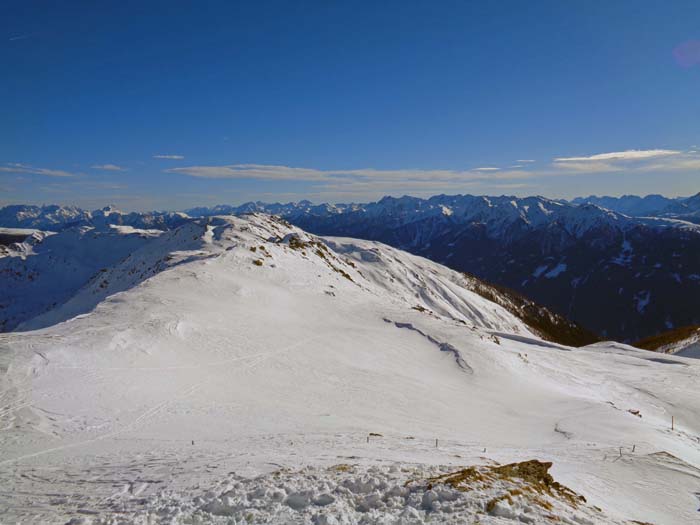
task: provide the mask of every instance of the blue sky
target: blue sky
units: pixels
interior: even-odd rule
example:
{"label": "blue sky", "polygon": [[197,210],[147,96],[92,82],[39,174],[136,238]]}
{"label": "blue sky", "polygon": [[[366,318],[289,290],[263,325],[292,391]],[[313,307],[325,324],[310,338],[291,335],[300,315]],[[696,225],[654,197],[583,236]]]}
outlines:
{"label": "blue sky", "polygon": [[113,203],[127,210],[164,209],[259,200],[368,201],[386,194],[426,196],[441,193],[540,195],[565,198],[593,194],[645,194],[688,195],[700,191],[700,5],[696,0],[656,1],[494,1],[445,2],[263,2],[5,2],[0,20],[0,105],[0,203],[61,203],[95,207]]}

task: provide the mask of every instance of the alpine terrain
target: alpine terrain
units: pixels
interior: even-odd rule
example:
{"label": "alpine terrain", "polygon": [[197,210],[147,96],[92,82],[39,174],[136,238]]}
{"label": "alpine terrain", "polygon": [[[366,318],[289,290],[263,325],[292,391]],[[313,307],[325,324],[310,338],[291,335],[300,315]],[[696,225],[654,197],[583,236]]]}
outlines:
{"label": "alpine terrain", "polygon": [[[461,523],[679,524],[697,521],[700,489],[700,361],[677,353],[663,354],[600,340],[579,326],[517,294],[376,241],[312,235],[282,219],[262,213],[197,218],[169,215],[180,224],[105,222],[78,212],[76,224],[55,227],[35,219],[5,227],[27,229],[0,251],[3,332],[0,336],[0,514],[2,523],[303,523],[328,524]],[[500,224],[485,219],[462,220],[468,209],[433,201],[418,221],[419,201],[383,201],[390,214],[369,207],[325,214],[313,230],[380,238],[419,253],[427,245],[434,260],[464,261],[452,267],[498,276],[509,267],[510,253],[527,250],[504,283],[516,282],[527,270],[534,285],[516,288],[547,291],[540,281],[578,278],[589,305],[597,301],[602,315],[610,305],[606,289],[582,286],[600,277],[580,273],[583,259],[622,276],[633,271],[626,261],[647,257],[643,272],[651,273],[662,250],[641,252],[647,235],[670,246],[696,243],[696,227],[664,219],[639,221],[593,206],[581,207],[536,199],[498,205],[514,209]],[[488,255],[496,236],[509,240],[498,257]],[[301,211],[294,221],[316,220],[316,215]],[[549,232],[535,244],[532,228]],[[616,249],[621,262],[600,258]]]}
{"label": "alpine terrain", "polygon": [[[700,211],[700,196],[683,199],[664,199],[663,208],[676,211],[646,217],[629,215],[600,206],[624,202],[609,198],[590,203],[591,198],[567,202],[538,197],[494,197],[463,195],[438,195],[429,199],[386,197],[375,203],[356,205],[313,205],[305,201],[285,205],[252,203],[236,207],[195,208],[187,212],[192,215],[262,211],[278,214],[304,229],[322,235],[341,235],[377,240],[517,291],[606,338],[631,341],[687,325],[700,323],[700,225],[693,223]],[[634,202],[651,199],[631,198]]]}

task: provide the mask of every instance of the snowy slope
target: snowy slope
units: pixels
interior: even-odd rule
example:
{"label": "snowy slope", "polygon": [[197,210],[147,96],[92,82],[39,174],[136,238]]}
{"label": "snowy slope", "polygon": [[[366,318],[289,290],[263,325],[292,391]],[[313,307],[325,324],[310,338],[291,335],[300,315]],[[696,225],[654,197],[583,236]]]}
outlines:
{"label": "snowy slope", "polygon": [[0,331],[10,331],[19,324],[59,305],[74,295],[92,276],[109,267],[133,251],[159,235],[160,231],[133,230],[116,227],[100,230],[90,227],[77,227],[55,234],[51,232],[34,232],[22,242],[10,245],[0,252],[0,275],[2,290],[0,297]]}
{"label": "snowy slope", "polygon": [[[434,263],[373,242],[334,238],[322,241],[276,219],[258,214],[239,218],[212,217],[157,236],[94,278],[63,305],[22,325],[24,332],[0,334],[0,514],[8,521],[64,523],[71,518],[113,523],[192,522],[366,523],[479,522],[483,523],[550,522],[551,515],[566,523],[613,523],[628,519],[660,523],[690,523],[696,518],[700,485],[700,369],[696,360],[660,355],[608,342],[575,350],[538,339],[519,319],[460,284],[464,277]],[[492,466],[530,460],[551,461],[553,478],[587,498],[587,504],[544,482],[510,467],[494,471]],[[455,478],[438,477],[472,465],[480,467]]]}
{"label": "snowy slope", "polygon": [[[335,235],[376,240],[430,259],[455,269],[467,272],[489,282],[512,289],[563,315],[605,338],[632,341],[684,325],[700,323],[700,227],[684,215],[656,217],[630,217],[587,202],[577,205],[539,197],[520,198],[503,196],[439,195],[428,199],[385,197],[377,202],[357,205],[314,206],[307,202],[283,204],[250,203],[230,210],[254,209],[279,214],[302,229],[323,235]],[[206,214],[208,210],[194,209],[191,214]]]}

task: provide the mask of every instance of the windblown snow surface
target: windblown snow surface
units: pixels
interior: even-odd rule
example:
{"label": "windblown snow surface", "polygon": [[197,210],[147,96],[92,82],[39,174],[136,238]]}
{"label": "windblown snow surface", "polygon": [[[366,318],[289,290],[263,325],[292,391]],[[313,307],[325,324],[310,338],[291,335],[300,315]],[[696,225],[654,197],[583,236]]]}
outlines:
{"label": "windblown snow surface", "polygon": [[91,280],[68,301],[0,337],[0,523],[481,523],[486,524],[523,523],[696,523],[700,515],[700,364],[697,360],[653,353],[610,342],[577,349],[542,341],[509,312],[462,287],[463,276],[434,263],[373,242],[311,236],[267,215],[203,219],[151,238]]}

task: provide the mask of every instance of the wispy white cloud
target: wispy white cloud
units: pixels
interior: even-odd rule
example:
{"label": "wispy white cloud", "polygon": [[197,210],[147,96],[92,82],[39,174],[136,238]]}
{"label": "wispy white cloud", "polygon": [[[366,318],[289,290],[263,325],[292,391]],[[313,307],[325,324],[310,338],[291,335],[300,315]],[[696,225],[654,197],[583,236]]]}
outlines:
{"label": "wispy white cloud", "polygon": [[8,41],[16,41],[25,39],[29,38],[35,34],[36,33],[26,33],[28,34],[17,35],[9,38]]}
{"label": "wispy white cloud", "polygon": [[563,178],[610,173],[647,173],[653,170],[670,173],[674,170],[685,170],[690,171],[700,169],[700,156],[691,152],[667,149],[644,149],[601,153],[584,156],[557,157],[550,160],[548,164],[532,165],[535,159],[520,159],[517,164],[506,167],[484,166],[465,170],[451,169],[380,169],[372,168],[350,169],[323,169],[260,164],[195,165],[169,168],[165,172],[204,179],[226,179],[235,180],[250,179],[264,181],[305,182],[303,195],[324,196],[331,200],[372,199],[386,194],[397,195],[406,194],[424,196],[440,193],[500,193],[531,191],[527,188],[541,188],[551,185],[552,179],[559,177]]}
{"label": "wispy white cloud", "polygon": [[326,198],[332,200],[365,200],[378,198],[386,194],[396,195],[409,194],[419,196],[427,196],[439,193],[454,193],[488,191],[499,193],[526,187],[526,181],[534,175],[522,170],[438,170],[404,169],[386,170],[370,168],[361,169],[325,170],[273,165],[239,164],[218,166],[193,166],[173,168],[164,171],[171,173],[209,179],[253,179],[271,181],[297,181],[309,184],[306,194],[315,198]]}
{"label": "wispy white cloud", "polygon": [[549,177],[628,171],[641,171],[649,169],[694,169],[698,160],[689,153],[667,149],[645,149],[602,153],[585,156],[559,157],[553,159],[549,166],[534,170],[525,164],[535,161],[531,159],[520,159],[518,164],[505,168],[487,166],[464,170],[436,169],[378,169],[372,168],[332,170],[278,165],[251,164],[201,165],[188,166],[166,169],[166,172],[208,179],[250,179],[345,184],[352,181],[378,185],[384,182],[405,184],[417,182],[432,184],[436,189],[440,183],[464,184],[468,182],[489,183]]}
{"label": "wispy white cloud", "polygon": [[589,173],[599,173],[620,171],[627,168],[621,165],[608,162],[596,161],[561,161],[557,160],[552,165],[553,169],[558,173],[562,173],[562,169],[566,172]]}
{"label": "wispy white cloud", "polygon": [[75,174],[62,170],[39,168],[18,163],[9,163],[5,166],[0,166],[0,172],[19,173],[35,174],[53,177],[73,177]]}
{"label": "wispy white cloud", "polygon": [[430,182],[450,180],[451,181],[519,179],[527,176],[521,171],[508,172],[497,169],[448,170],[440,169],[429,170],[415,169],[397,169],[393,170],[368,168],[358,169],[325,170],[274,165],[242,164],[216,166],[192,166],[166,169],[165,172],[182,174],[200,178],[223,179],[253,179],[276,180],[319,181],[335,181],[349,178],[353,179],[370,180],[376,182],[384,180],[396,182],[397,180],[406,181],[424,180]]}
{"label": "wispy white cloud", "polygon": [[685,152],[677,150],[661,149],[648,149],[646,150],[630,150],[597,154],[588,156],[572,157],[561,157],[553,159],[552,168],[556,171],[572,172],[578,174],[647,172],[652,171],[666,172],[671,171],[697,169],[698,163],[692,152]]}
{"label": "wispy white cloud", "polygon": [[295,168],[286,166],[247,164],[237,164],[232,165],[208,166],[192,166],[167,169],[166,172],[177,173],[199,178],[222,179],[256,179],[279,180],[321,180],[329,177],[330,173],[320,170],[308,168]]}
{"label": "wispy white cloud", "polygon": [[126,168],[124,168],[114,164],[103,164],[101,165],[92,165],[91,168],[94,169],[108,171],[126,171]]}
{"label": "wispy white cloud", "polygon": [[162,154],[153,155],[154,160],[155,159],[162,159],[177,160],[181,160],[185,158],[183,155],[174,155]]}
{"label": "wispy white cloud", "polygon": [[579,162],[614,161],[628,161],[643,160],[653,158],[664,157],[681,154],[681,152],[676,150],[656,149],[648,150],[630,150],[597,154],[589,156],[571,157],[565,157],[555,158],[554,161],[558,163]]}
{"label": "wispy white cloud", "polygon": [[671,161],[663,161],[645,165],[638,168],[641,171],[655,171],[662,172],[666,171],[693,170],[700,170],[700,158],[696,155],[686,155],[679,158],[675,158]]}

